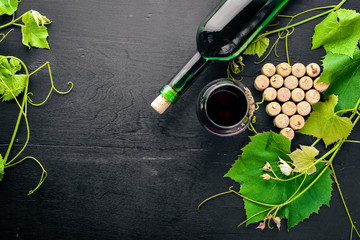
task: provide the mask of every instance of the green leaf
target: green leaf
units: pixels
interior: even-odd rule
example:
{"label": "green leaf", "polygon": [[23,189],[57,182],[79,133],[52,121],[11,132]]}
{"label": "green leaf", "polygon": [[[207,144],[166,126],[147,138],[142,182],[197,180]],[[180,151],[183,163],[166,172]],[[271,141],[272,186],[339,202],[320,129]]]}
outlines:
{"label": "green leaf", "polygon": [[327,52],[331,52],[337,54],[344,54],[349,56],[352,58],[360,39],[360,14],[353,10],[340,9],[331,13],[319,24],[315,28],[315,33],[313,37],[313,49],[319,48],[323,45]]}
{"label": "green leaf", "polygon": [[339,103],[336,107],[336,111],[354,108],[357,101],[360,97],[360,80],[360,51],[357,47],[352,60],[349,56],[330,53],[326,55],[323,61],[323,72],[320,78],[320,81],[331,85],[325,93],[325,96],[333,95],[337,95]]}
{"label": "green leaf", "polygon": [[9,62],[6,57],[0,55],[0,78],[7,78],[12,76],[17,72],[21,70],[21,65],[19,61],[15,59],[11,58]]}
{"label": "green leaf", "polygon": [[[303,176],[289,181],[280,181],[272,179],[268,180],[264,180],[260,176],[264,174],[263,167],[268,161],[277,176],[281,176],[288,178],[293,176],[286,177],[282,174],[278,166],[279,158],[290,161],[288,154],[291,154],[290,145],[290,141],[282,135],[276,134],[272,132],[267,132],[251,137],[251,142],[243,149],[243,153],[224,177],[228,177],[241,184],[240,193],[248,198],[259,202],[278,205],[287,201],[296,191],[303,180]],[[317,165],[319,171],[309,176],[307,174],[303,185],[298,193],[304,190],[324,170],[324,172],[308,190],[289,204],[282,207],[277,213],[277,217],[288,219],[288,230],[293,227],[313,213],[318,211],[323,204],[328,205],[331,197],[332,185],[332,181],[330,177],[331,172],[322,162]],[[244,203],[247,217],[249,220],[247,224],[254,223],[265,219],[267,212],[257,215],[255,215],[269,208],[268,206],[263,206],[257,203],[244,199]]]}
{"label": "green leaf", "polygon": [[15,74],[22,69],[19,61],[15,59],[11,58],[9,61],[6,57],[0,55],[0,95],[2,95],[2,101],[8,101],[14,99],[14,95],[17,97],[24,89],[26,85],[27,76],[22,74]]}
{"label": "green leaf", "polygon": [[10,15],[14,14],[18,7],[18,0],[0,0],[0,15],[5,15],[3,14]]}
{"label": "green leaf", "polygon": [[0,182],[3,178],[4,172],[4,161],[1,154],[0,155]]}
{"label": "green leaf", "polygon": [[305,124],[304,128],[298,131],[303,134],[310,135],[323,140],[326,146],[347,137],[348,137],[351,132],[353,127],[352,123],[350,119],[345,117],[341,117],[335,114],[335,107],[338,102],[338,97],[334,95],[329,95],[327,102],[320,102],[312,106],[314,111],[310,115]]}
{"label": "green leaf", "polygon": [[263,38],[257,39],[252,42],[245,51],[244,54],[247,55],[258,55],[259,58],[264,54],[267,49],[269,45],[270,41],[268,38],[264,37]]}
{"label": "green leaf", "polygon": [[311,169],[307,170],[316,160],[315,158],[319,153],[319,151],[314,147],[304,146],[300,145],[301,150],[300,148],[291,153],[289,156],[293,162],[293,164],[295,167],[294,171],[297,172],[301,173],[305,171],[306,170],[308,171],[307,174],[310,175],[316,172],[316,166],[313,166]]}
{"label": "green leaf", "polygon": [[[14,99],[14,95],[16,97],[21,93],[24,91],[26,84],[27,76],[25,75],[14,75],[14,76],[4,79],[0,79],[1,83],[0,84],[0,94],[2,94],[2,101],[8,101]],[[6,84],[7,87],[4,87],[3,84]]]}
{"label": "green leaf", "polygon": [[[49,45],[47,41],[48,34],[47,29],[44,25],[45,24],[50,23],[50,20],[40,14],[41,18],[36,12],[37,11],[30,10],[23,15],[22,20],[25,25],[26,26],[22,26],[22,28],[23,44],[29,47],[29,49],[31,45],[33,47],[49,49]],[[41,24],[38,23],[41,22]]]}

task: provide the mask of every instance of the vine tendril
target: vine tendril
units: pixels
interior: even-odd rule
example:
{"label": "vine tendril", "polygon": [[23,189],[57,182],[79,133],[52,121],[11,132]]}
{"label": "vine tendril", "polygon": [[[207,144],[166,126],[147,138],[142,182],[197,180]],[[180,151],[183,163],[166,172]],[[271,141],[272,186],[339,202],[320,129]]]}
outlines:
{"label": "vine tendril", "polygon": [[[232,74],[238,75],[239,74],[244,70],[243,58],[240,56],[239,55],[237,62],[234,60],[233,60],[228,63],[227,70],[227,77],[231,79],[236,80],[233,76]],[[242,77],[237,81],[242,81],[243,79],[243,77]],[[240,64],[240,68],[239,66]]]}
{"label": "vine tendril", "polygon": [[55,88],[54,84],[51,70],[49,62],[46,62],[41,66],[31,73],[30,72],[29,77],[37,72],[41,69],[46,66],[48,66],[49,78],[50,78],[51,86],[50,90],[46,98],[41,103],[35,104],[29,96],[33,96],[33,93],[31,92],[28,93],[27,99],[30,104],[34,106],[40,106],[46,103],[50,96],[53,90],[59,94],[64,95],[69,93],[73,88],[73,84],[72,82],[68,82],[68,85],[71,85],[69,89],[65,92],[60,91]]}
{"label": "vine tendril", "polygon": [[256,106],[255,110],[259,110],[261,104],[263,104],[265,100],[265,94],[263,94],[262,99],[262,101],[260,102],[256,102]]}
{"label": "vine tendril", "polygon": [[9,33],[13,31],[15,29],[10,29],[6,34],[2,33],[0,33],[0,36],[2,36],[0,40],[0,43],[7,37]]}

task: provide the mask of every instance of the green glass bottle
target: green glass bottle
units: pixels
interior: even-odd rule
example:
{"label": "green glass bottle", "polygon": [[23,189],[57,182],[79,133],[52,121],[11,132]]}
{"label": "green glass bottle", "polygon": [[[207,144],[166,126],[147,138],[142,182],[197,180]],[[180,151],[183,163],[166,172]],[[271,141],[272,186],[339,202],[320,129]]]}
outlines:
{"label": "green glass bottle", "polygon": [[239,56],[249,45],[265,28],[283,8],[290,0],[223,0],[208,17],[206,17],[200,25],[196,37],[198,50],[195,54],[181,69],[171,80],[171,81],[160,90],[160,95],[155,99],[151,105],[158,113],[162,114],[171,104],[175,104],[183,93],[186,91],[196,78],[206,67],[212,61],[226,61],[231,60]]}

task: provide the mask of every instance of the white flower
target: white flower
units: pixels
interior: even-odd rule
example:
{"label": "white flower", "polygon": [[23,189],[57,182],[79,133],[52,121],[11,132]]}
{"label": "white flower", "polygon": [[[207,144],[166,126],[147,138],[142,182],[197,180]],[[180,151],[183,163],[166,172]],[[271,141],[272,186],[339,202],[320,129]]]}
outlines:
{"label": "white flower", "polygon": [[272,168],[269,162],[265,162],[267,163],[263,166],[262,170],[266,171],[267,172],[273,171],[272,170]]}
{"label": "white flower", "polygon": [[278,217],[274,217],[273,220],[275,223],[279,231],[280,231],[281,223],[281,219]]}
{"label": "white flower", "polygon": [[266,226],[265,221],[264,222],[260,222],[257,228],[256,229],[264,230]]}
{"label": "white flower", "polygon": [[293,171],[293,170],[289,164],[284,161],[284,160],[279,157],[280,162],[279,167],[281,171],[284,175],[289,176]]}
{"label": "white flower", "polygon": [[265,180],[270,180],[271,178],[272,177],[268,174],[264,174],[259,177],[261,177]]}

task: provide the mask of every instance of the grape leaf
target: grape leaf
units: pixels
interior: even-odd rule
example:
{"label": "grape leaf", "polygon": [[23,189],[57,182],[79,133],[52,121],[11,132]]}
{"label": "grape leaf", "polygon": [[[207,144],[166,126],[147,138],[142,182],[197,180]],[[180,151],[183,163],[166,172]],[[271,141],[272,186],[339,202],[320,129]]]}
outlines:
{"label": "grape leaf", "polygon": [[21,65],[19,61],[13,58],[11,58],[8,62],[8,59],[6,57],[2,56],[0,56],[0,77],[3,78],[7,78],[12,76],[17,72],[21,70]]}
{"label": "grape leaf", "polygon": [[246,55],[258,55],[259,58],[264,54],[267,49],[269,45],[270,41],[268,38],[264,37],[263,38],[257,39],[252,42],[247,48],[244,53]]}
{"label": "grape leaf", "polygon": [[18,7],[18,0],[0,0],[0,16],[6,14],[6,15],[10,15],[14,14]]}
{"label": "grape leaf", "polygon": [[[243,153],[224,177],[228,177],[241,184],[240,193],[249,198],[256,201],[269,204],[280,204],[288,200],[296,191],[303,180],[302,176],[291,181],[263,180],[260,176],[264,174],[263,168],[267,161],[272,167],[273,171],[284,179],[289,178],[282,174],[278,166],[279,157],[286,161],[290,161],[288,154],[290,154],[290,141],[282,135],[271,132],[265,132],[252,137],[250,143],[243,149]],[[282,207],[277,213],[277,217],[288,219],[288,230],[289,230],[303,220],[319,210],[322,205],[329,205],[332,189],[332,180],[330,177],[331,170],[323,168],[327,167],[322,162],[317,165],[319,171],[309,176],[307,174],[305,180],[299,192],[303,191],[324,169],[324,172],[308,190],[289,204]],[[265,219],[267,212],[259,213],[269,208],[269,207],[244,199],[244,203],[247,217],[249,220],[247,224],[254,223]]]}
{"label": "grape leaf", "polygon": [[14,99],[14,95],[17,97],[24,89],[26,85],[27,76],[22,74],[17,74],[15,73],[21,70],[21,66],[19,61],[15,59],[11,58],[9,61],[6,57],[0,55],[0,95],[2,95],[2,101],[8,101]]}
{"label": "grape leaf", "polygon": [[338,97],[334,95],[329,95],[327,102],[320,102],[313,105],[313,111],[310,115],[305,124],[304,128],[298,131],[303,134],[310,135],[322,139],[326,145],[328,145],[338,141],[339,140],[348,137],[351,132],[353,127],[352,123],[350,119],[346,117],[341,117],[335,114],[335,107],[338,102]]}
{"label": "grape leaf", "polygon": [[[304,171],[308,168],[316,161],[315,157],[319,154],[319,151],[314,147],[304,146],[300,145],[301,150],[300,148],[291,153],[289,156],[293,162],[293,164],[295,167],[294,171],[300,173]],[[312,168],[307,171],[308,175],[310,175],[316,172],[316,166],[313,166]]]}
{"label": "grape leaf", "polygon": [[4,172],[4,161],[1,154],[0,155],[0,182],[3,178]]}
{"label": "grape leaf", "polygon": [[[26,84],[27,76],[22,74],[18,75],[15,75],[11,77],[4,79],[0,79],[1,83],[0,84],[0,96],[2,93],[2,101],[8,101],[14,99],[14,95],[16,97],[21,93],[24,91]],[[7,87],[6,87],[2,84],[6,84]]]}
{"label": "grape leaf", "polygon": [[323,45],[327,52],[331,52],[337,54],[342,54],[350,56],[352,58],[360,39],[360,14],[353,10],[340,9],[331,13],[319,24],[315,27],[315,31],[312,42],[313,44],[312,50],[320,47]]}
{"label": "grape leaf", "polygon": [[338,96],[338,104],[335,109],[336,111],[354,108],[357,101],[360,97],[360,80],[360,51],[357,47],[352,60],[349,56],[330,53],[326,55],[323,61],[323,72],[320,78],[320,81],[331,85],[325,93],[325,96],[333,95],[333,94]]}
{"label": "grape leaf", "polygon": [[[48,37],[48,35],[47,28],[43,25],[51,22],[44,15],[43,17],[40,13],[40,17],[37,13],[34,13],[37,11],[30,10],[23,15],[22,20],[25,25],[26,26],[22,26],[22,28],[23,44],[29,47],[30,49],[30,46],[39,48],[43,48],[48,49],[50,48],[46,38]],[[43,24],[39,24],[39,20],[41,23]]]}

